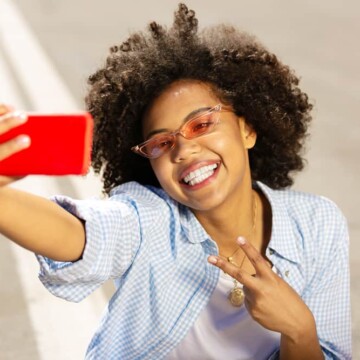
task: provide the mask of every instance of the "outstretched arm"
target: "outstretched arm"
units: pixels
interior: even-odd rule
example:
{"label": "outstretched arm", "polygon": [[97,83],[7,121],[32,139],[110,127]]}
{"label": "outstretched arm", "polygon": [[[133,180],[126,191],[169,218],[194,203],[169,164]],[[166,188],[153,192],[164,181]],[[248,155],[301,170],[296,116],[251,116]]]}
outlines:
{"label": "outstretched arm", "polygon": [[[80,220],[49,200],[21,191],[5,186],[17,179],[15,178],[0,176],[0,233],[1,233],[21,246],[38,254],[43,255],[52,259],[62,261],[75,261],[81,257],[85,244],[85,234],[84,225]],[[31,140],[24,136],[20,136],[4,143],[0,144],[0,161],[13,154],[29,146]],[[13,116],[7,107],[0,106],[0,135],[21,124],[27,119],[22,116]]]}
{"label": "outstretched arm", "polygon": [[85,244],[85,233],[84,224],[78,219],[63,209],[58,205],[44,198],[18,190],[6,187],[0,188],[0,232],[7,237],[19,245],[35,253],[60,261],[76,261],[81,257]]}

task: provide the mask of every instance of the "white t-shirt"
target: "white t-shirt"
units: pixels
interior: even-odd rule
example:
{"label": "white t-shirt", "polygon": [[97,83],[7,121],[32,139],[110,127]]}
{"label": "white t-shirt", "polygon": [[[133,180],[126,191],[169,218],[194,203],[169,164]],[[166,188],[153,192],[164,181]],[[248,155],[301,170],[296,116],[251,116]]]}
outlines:
{"label": "white t-shirt", "polygon": [[234,285],[233,279],[221,271],[217,286],[212,295],[208,304],[186,336],[174,350],[167,355],[166,360],[218,360],[222,359],[231,360],[259,360],[267,359],[280,345],[280,334],[266,329],[253,320],[246,309],[245,305],[238,307],[232,306],[228,299],[228,295]]}

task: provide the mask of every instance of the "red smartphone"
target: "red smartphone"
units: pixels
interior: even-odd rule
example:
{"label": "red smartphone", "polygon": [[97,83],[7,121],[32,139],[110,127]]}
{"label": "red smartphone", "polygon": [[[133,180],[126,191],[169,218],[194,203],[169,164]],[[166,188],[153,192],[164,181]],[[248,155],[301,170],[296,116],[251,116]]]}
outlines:
{"label": "red smartphone", "polygon": [[0,174],[5,175],[17,176],[34,174],[49,175],[82,175],[87,173],[90,163],[93,129],[93,120],[90,114],[86,112],[81,112],[73,114],[43,114],[29,113],[27,122],[9,131],[4,134],[0,135],[0,144],[20,134],[28,135],[31,140],[30,147],[0,161]]}

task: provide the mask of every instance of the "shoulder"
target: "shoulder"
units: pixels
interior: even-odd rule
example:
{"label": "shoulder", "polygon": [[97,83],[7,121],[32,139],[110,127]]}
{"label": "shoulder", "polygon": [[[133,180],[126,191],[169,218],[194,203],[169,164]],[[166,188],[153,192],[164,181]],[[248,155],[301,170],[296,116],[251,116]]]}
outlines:
{"label": "shoulder", "polygon": [[173,214],[179,212],[179,204],[169,196],[165,191],[160,188],[140,184],[136,182],[127,182],[115,188],[111,191],[109,200],[115,202],[126,203],[138,212],[138,214],[144,216],[149,219],[156,217],[158,222],[162,218],[166,219]]}
{"label": "shoulder", "polygon": [[170,204],[175,205],[176,202],[167,195],[166,192],[161,189],[152,186],[142,185],[137,182],[133,181],[131,182],[125,183],[116,187],[111,191],[110,196],[110,200],[123,200],[136,201],[145,203],[149,203],[153,205],[166,204]]}
{"label": "shoulder", "polygon": [[289,217],[295,222],[303,227],[307,227],[315,233],[322,232],[325,234],[336,233],[342,230],[346,224],[346,220],[342,212],[336,203],[326,197],[304,192],[291,190],[278,191],[279,200],[282,201],[287,211]]}
{"label": "shoulder", "polygon": [[260,183],[259,186],[267,197],[271,204],[273,219],[273,232],[277,229],[282,229],[276,232],[282,234],[283,238],[287,238],[292,234],[298,243],[298,247],[310,253],[319,251],[325,256],[339,248],[347,249],[349,240],[348,237],[347,222],[342,212],[336,204],[328,198],[321,196],[294,190],[274,190],[267,187]]}
{"label": "shoulder", "polygon": [[[281,264],[285,264],[284,269],[289,266],[287,260],[291,260],[293,264],[298,264],[299,275],[296,279],[304,279],[309,292],[314,286],[321,289],[324,284],[331,284],[330,279],[338,279],[341,273],[346,271],[348,267],[349,241],[346,219],[337,205],[332,201],[324,197],[294,190],[273,190],[260,185],[271,204],[272,212],[272,233],[269,245],[276,253],[280,254],[277,265],[280,270]],[[291,285],[295,288],[301,283],[294,280]],[[337,257],[334,263],[334,256]]]}
{"label": "shoulder", "polygon": [[334,227],[342,226],[346,225],[346,220],[342,212],[336,203],[326,197],[304,192],[289,189],[283,190],[274,190],[260,183],[259,186],[265,194],[270,202],[273,212],[281,211],[282,215],[289,217],[289,219],[302,227],[316,228],[320,228],[324,229],[325,225],[329,231]]}

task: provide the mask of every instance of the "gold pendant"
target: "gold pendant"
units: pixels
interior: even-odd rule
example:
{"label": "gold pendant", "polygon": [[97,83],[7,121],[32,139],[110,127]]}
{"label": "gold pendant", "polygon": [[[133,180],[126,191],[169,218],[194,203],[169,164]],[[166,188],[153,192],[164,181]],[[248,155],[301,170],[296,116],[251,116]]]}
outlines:
{"label": "gold pendant", "polygon": [[243,290],[235,285],[235,286],[230,292],[228,298],[230,302],[233,306],[240,307],[244,302],[245,295],[244,294]]}

